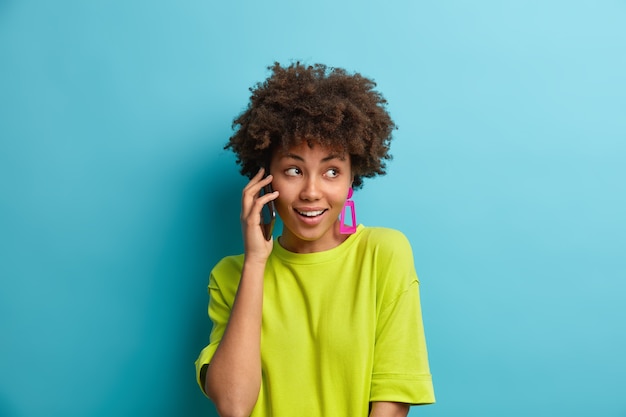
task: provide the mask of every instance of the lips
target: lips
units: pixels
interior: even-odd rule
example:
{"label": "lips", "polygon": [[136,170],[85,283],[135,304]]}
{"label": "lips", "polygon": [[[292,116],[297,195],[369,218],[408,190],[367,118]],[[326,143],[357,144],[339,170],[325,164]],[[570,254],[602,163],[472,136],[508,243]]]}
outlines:
{"label": "lips", "polygon": [[313,208],[301,208],[297,209],[293,208],[296,214],[301,223],[310,226],[315,226],[321,223],[325,217],[325,213],[327,212],[327,209]]}
{"label": "lips", "polygon": [[326,211],[325,209],[313,210],[301,210],[295,209],[295,210],[299,215],[311,218],[316,217],[322,214]]}

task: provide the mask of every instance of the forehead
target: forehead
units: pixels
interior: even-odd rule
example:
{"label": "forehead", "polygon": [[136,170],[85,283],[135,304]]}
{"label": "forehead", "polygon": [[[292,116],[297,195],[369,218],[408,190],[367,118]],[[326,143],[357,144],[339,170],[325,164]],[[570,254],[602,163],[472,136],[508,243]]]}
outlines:
{"label": "forehead", "polygon": [[273,159],[282,159],[286,158],[291,159],[314,160],[321,160],[336,159],[349,161],[345,150],[339,147],[332,147],[315,144],[311,146],[305,141],[300,142],[302,143],[286,148],[278,149],[273,153]]}

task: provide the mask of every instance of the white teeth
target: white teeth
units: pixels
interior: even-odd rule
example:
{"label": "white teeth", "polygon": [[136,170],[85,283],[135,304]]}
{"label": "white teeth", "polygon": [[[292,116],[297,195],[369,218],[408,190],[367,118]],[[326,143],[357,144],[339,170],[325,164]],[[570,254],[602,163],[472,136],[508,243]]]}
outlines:
{"label": "white teeth", "polygon": [[308,211],[306,212],[298,211],[298,213],[304,216],[309,217],[314,217],[320,215],[325,211],[323,210],[319,210],[317,211]]}

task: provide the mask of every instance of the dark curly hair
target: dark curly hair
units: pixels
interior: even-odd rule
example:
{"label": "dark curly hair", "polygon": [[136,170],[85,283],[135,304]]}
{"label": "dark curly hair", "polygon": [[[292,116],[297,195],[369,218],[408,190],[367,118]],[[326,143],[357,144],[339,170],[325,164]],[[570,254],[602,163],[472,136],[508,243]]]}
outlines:
{"label": "dark curly hair", "polygon": [[364,177],[372,177],[385,174],[385,160],[390,160],[389,147],[395,125],[386,109],[387,102],[381,94],[374,90],[375,82],[357,73],[351,74],[340,68],[330,68],[321,64],[306,66],[298,62],[284,68],[278,62],[268,68],[272,73],[269,78],[249,89],[252,93],[248,107],[233,122],[234,132],[224,149],[231,149],[236,154],[241,174],[250,178],[258,172],[259,167],[268,166],[274,150],[278,148],[287,149],[304,141],[311,147],[317,144],[349,154],[354,177],[353,188],[360,188]]}

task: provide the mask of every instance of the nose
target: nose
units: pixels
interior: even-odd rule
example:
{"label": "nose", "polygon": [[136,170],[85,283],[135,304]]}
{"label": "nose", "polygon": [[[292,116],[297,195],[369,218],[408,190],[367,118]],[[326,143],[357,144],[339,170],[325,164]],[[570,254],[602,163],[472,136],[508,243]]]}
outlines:
{"label": "nose", "polygon": [[317,200],[321,198],[321,191],[319,181],[316,177],[311,176],[311,177],[306,178],[304,182],[303,187],[300,193],[300,199],[304,201],[313,201]]}

